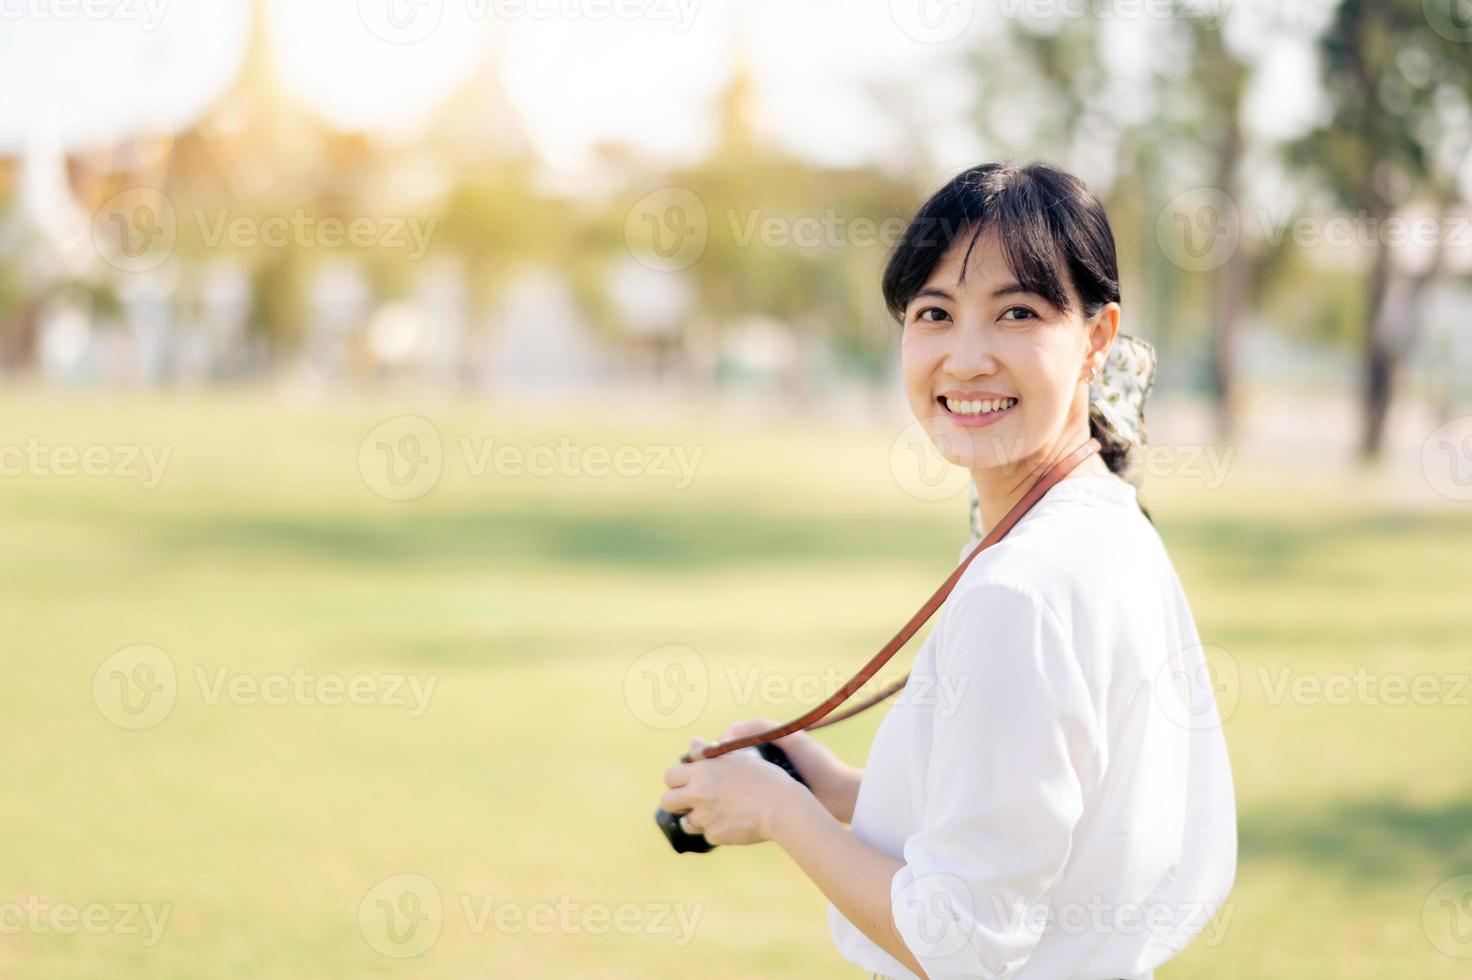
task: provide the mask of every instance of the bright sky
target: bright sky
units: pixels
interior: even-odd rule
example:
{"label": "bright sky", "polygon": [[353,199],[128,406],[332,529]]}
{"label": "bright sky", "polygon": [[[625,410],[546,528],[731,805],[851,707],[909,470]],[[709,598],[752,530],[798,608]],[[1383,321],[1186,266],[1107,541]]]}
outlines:
{"label": "bright sky", "polygon": [[[776,142],[815,161],[831,164],[878,162],[912,170],[916,139],[928,149],[942,175],[973,163],[984,153],[966,119],[978,94],[959,62],[1006,10],[1070,8],[1063,0],[547,0],[263,0],[270,12],[272,50],[285,85],[335,126],[411,135],[439,100],[469,79],[488,57],[536,151],[553,174],[576,174],[587,166],[592,145],[614,139],[676,162],[703,157],[715,136],[714,103],[729,80],[738,46],[754,71],[760,127]],[[249,11],[244,0],[94,0],[113,12],[108,18],[60,17],[55,0],[0,0],[0,148],[20,143],[24,133],[45,125],[69,134],[65,142],[109,140],[185,123],[218,96],[237,70]],[[1312,89],[1313,63],[1305,44],[1281,39],[1269,46],[1253,118],[1273,136],[1306,123]],[[1122,66],[1134,61],[1132,24],[1100,24]],[[908,123],[896,128],[876,109],[878,98]]]}

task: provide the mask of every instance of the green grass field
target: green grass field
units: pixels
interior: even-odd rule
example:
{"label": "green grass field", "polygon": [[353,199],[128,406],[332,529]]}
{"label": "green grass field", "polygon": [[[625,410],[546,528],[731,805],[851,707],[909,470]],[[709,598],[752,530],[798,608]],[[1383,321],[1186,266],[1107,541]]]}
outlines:
{"label": "green grass field", "polygon": [[[604,411],[538,410],[427,402],[298,404],[252,395],[11,394],[0,397],[0,446],[105,447],[111,471],[66,477],[29,463],[1,478],[5,669],[0,691],[0,977],[108,978],[795,977],[860,976],[832,950],[821,896],[772,844],[676,857],[651,823],[663,772],[695,733],[711,738],[738,717],[797,715],[817,694],[788,683],[847,674],[882,644],[949,571],[964,536],[964,501],[921,502],[900,489],[887,467],[892,433],[728,424],[710,415],[621,424]],[[1242,467],[1215,490],[1183,477],[1152,482],[1146,495],[1236,704],[1226,724],[1240,799],[1241,859],[1227,921],[1159,972],[1163,978],[1320,977],[1431,978],[1472,976],[1467,890],[1440,882],[1472,871],[1472,690],[1456,688],[1470,667],[1472,518],[1465,508],[1397,509],[1374,481],[1281,476]],[[674,446],[702,453],[690,485],[659,469],[632,476],[478,474],[463,448],[556,446],[564,437],[581,449]],[[360,446],[379,422],[407,412],[432,420],[443,442],[440,480],[419,500],[384,500],[360,466]],[[1350,677],[1365,669],[1372,697],[1274,696],[1281,679]],[[821,733],[848,760],[861,762],[881,710]],[[146,489],[113,447],[170,452],[160,483]],[[1437,689],[1430,703],[1393,703],[1395,677]],[[687,686],[673,716],[653,694],[651,677]],[[434,684],[427,702],[405,704],[409,683]],[[150,675],[116,652],[142,646]],[[173,672],[174,703],[165,705],[160,669]],[[656,659],[673,644],[680,676]]]}

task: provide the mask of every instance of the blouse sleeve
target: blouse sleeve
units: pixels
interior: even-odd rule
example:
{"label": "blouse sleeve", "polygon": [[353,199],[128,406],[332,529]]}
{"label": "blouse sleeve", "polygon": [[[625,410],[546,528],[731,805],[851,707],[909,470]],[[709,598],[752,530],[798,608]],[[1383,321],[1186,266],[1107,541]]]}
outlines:
{"label": "blouse sleeve", "polygon": [[931,980],[946,978],[1008,978],[1025,963],[1046,924],[1046,901],[1069,856],[1074,827],[1083,812],[1083,770],[1096,745],[1096,715],[1071,644],[1055,613],[1030,590],[1009,584],[981,583],[953,597],[957,604],[935,650],[938,690],[949,692],[937,700],[921,827],[903,845],[904,866],[891,878],[892,911],[898,931]]}

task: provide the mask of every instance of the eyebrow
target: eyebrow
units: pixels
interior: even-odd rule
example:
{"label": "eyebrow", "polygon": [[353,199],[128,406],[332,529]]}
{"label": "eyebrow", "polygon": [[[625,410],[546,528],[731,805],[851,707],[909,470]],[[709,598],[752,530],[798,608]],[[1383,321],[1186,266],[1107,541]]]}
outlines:
{"label": "eyebrow", "polygon": [[[1000,286],[991,292],[991,298],[995,299],[1004,296],[1018,294],[1027,294],[1038,295],[1017,281],[1012,281]],[[950,302],[955,302],[954,296],[943,288],[931,286],[921,288],[916,293],[914,299],[929,296],[934,296]]]}

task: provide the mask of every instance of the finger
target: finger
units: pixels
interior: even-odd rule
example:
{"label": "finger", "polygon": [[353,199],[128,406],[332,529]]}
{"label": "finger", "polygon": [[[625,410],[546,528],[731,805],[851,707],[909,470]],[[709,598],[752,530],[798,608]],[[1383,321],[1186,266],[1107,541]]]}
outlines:
{"label": "finger", "polygon": [[692,770],[690,764],[677,763],[665,771],[663,778],[665,785],[672,788],[682,787],[688,783],[692,774]]}
{"label": "finger", "polygon": [[774,720],[763,716],[734,723],[722,737],[722,741],[738,738],[776,728],[778,723]]}
{"label": "finger", "polygon": [[693,800],[689,791],[683,788],[668,790],[659,797],[659,808],[672,813],[689,812],[693,807]]}

